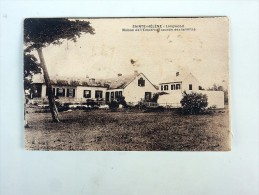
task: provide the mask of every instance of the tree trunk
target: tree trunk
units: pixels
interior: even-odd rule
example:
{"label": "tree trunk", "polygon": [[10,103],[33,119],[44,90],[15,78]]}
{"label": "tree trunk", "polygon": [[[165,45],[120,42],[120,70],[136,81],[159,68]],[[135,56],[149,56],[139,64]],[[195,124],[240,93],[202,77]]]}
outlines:
{"label": "tree trunk", "polygon": [[58,116],[58,111],[56,106],[51,84],[48,72],[43,55],[42,48],[38,48],[37,50],[40,60],[41,67],[43,71],[44,74],[44,78],[46,86],[48,97],[49,104],[51,115],[52,113],[52,118],[54,122],[60,122]]}

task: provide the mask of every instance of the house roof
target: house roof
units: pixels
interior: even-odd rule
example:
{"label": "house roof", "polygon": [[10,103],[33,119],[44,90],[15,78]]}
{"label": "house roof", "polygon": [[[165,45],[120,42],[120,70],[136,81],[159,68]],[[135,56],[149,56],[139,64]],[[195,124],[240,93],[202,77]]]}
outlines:
{"label": "house roof", "polygon": [[176,73],[169,75],[168,75],[163,79],[162,80],[160,83],[160,84],[167,83],[181,82],[185,80],[189,75],[192,75],[196,80],[195,75],[194,77],[192,73],[179,72],[179,74],[177,77]]}
{"label": "house roof", "polygon": [[100,82],[106,84],[108,84],[110,89],[123,89],[135,79],[139,74],[132,74],[128,75],[124,75],[120,76],[107,79],[101,79]]}
{"label": "house roof", "polygon": [[[72,77],[56,76],[52,76],[50,77],[51,83],[52,85],[69,86],[82,86],[105,87],[103,83],[99,83],[101,82],[97,79],[95,79],[95,83],[90,83],[88,78],[78,78]],[[45,83],[44,79],[42,74],[38,74],[33,76],[32,81],[34,83]]]}
{"label": "house roof", "polygon": [[[106,79],[95,79],[95,83],[94,84],[88,81],[90,80],[86,78],[72,78],[68,77],[52,76],[51,79],[51,83],[56,85],[69,86],[80,86],[105,87],[111,89],[123,89],[127,86],[137,77],[141,74],[142,74],[146,77],[143,73],[132,73],[134,74],[124,75]],[[39,74],[33,76],[33,83],[45,83],[43,76],[44,75]],[[156,89],[159,88],[155,85],[154,85],[149,81]]]}

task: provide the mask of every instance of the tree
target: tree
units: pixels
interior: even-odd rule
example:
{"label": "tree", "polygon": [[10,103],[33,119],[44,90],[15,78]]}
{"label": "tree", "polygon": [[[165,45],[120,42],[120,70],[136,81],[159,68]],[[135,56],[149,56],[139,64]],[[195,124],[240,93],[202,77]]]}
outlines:
{"label": "tree", "polygon": [[183,113],[186,114],[198,114],[203,113],[208,105],[208,99],[206,94],[196,93],[195,92],[187,93],[184,90],[183,95],[183,97],[181,101],[180,101],[182,108]]}
{"label": "tree", "polygon": [[47,90],[49,105],[53,121],[55,122],[59,122],[58,113],[57,106],[56,108],[54,96],[52,92],[52,88],[50,80],[43,53],[43,48],[48,46],[52,44],[54,45],[58,45],[62,44],[62,41],[67,40],[71,40],[75,42],[80,37],[82,33],[87,33],[94,34],[94,29],[90,26],[90,22],[86,21],[74,20],[70,20],[66,18],[40,18],[42,19],[36,18],[29,18],[24,20],[24,43],[26,47],[25,52],[29,52],[33,50],[37,51],[40,61],[40,66],[43,70],[43,74]]}
{"label": "tree", "polygon": [[31,89],[32,76],[35,74],[41,73],[41,69],[38,62],[36,57],[33,55],[28,53],[24,53],[24,90]]}
{"label": "tree", "polygon": [[[41,68],[39,67],[39,63],[37,61],[36,57],[31,54],[25,53],[24,54],[24,90],[31,90],[32,76],[35,74],[41,73]],[[28,99],[26,98],[25,91],[24,92],[24,97],[25,95],[24,104],[24,123],[25,127],[29,127],[28,122],[26,119],[26,106]]]}

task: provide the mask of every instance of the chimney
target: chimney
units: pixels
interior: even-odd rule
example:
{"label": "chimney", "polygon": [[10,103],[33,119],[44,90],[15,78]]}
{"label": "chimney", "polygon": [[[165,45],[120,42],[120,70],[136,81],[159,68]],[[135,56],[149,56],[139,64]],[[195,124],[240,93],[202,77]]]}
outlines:
{"label": "chimney", "polygon": [[104,84],[104,86],[108,88],[109,89],[111,85],[111,81],[106,81]]}
{"label": "chimney", "polygon": [[122,76],[121,72],[120,74],[119,72],[118,77]]}
{"label": "chimney", "polygon": [[89,78],[89,83],[93,85],[95,84],[95,80],[96,79],[92,78],[90,80]]}
{"label": "chimney", "polygon": [[176,77],[179,76],[179,72],[176,72]]}
{"label": "chimney", "polygon": [[137,76],[138,75],[138,71],[136,70],[134,70],[134,75]]}
{"label": "chimney", "polygon": [[110,85],[111,85],[111,81],[106,81],[105,84]]}

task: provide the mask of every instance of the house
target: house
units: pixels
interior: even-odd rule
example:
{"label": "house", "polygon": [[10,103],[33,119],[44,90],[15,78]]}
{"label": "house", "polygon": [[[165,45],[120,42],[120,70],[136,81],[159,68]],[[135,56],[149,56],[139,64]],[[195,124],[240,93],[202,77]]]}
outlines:
{"label": "house", "polygon": [[[76,78],[57,77],[52,77],[51,83],[54,96],[62,102],[70,102],[81,103],[86,102],[87,99],[90,99],[104,103],[105,102],[109,102],[120,97],[124,96],[127,103],[137,104],[141,99],[150,100],[152,97],[153,93],[157,92],[157,87],[142,73],[138,73],[136,70],[133,74],[127,75],[118,74],[118,76],[113,78],[105,79],[96,79],[87,77],[85,78]],[[33,78],[33,87],[31,95],[31,98],[38,100],[43,101],[47,99],[47,95],[46,86],[42,75],[38,75]]]}
{"label": "house", "polygon": [[159,85],[160,92],[165,92],[166,94],[160,96],[158,100],[158,104],[162,106],[166,106],[179,107],[181,106],[180,102],[183,96],[182,94],[184,91],[187,93],[195,92],[198,93],[206,94],[208,98],[208,106],[215,106],[218,108],[224,108],[224,92],[222,91],[209,91],[202,89],[199,82],[195,76],[191,73],[183,73],[177,72],[173,75],[171,75],[162,80],[162,81]]}
{"label": "house", "polygon": [[111,100],[120,96],[124,96],[125,97],[125,101],[131,103],[136,103],[142,99],[144,99],[148,101],[151,99],[153,94],[157,92],[157,86],[151,83],[151,82],[143,73],[139,73],[135,71],[134,74],[123,76],[120,74],[118,74],[118,77],[104,80],[104,83],[108,84],[109,87],[107,88],[106,95],[105,99],[111,101]]}
{"label": "house", "polygon": [[199,83],[198,81],[192,73],[187,74],[183,74],[179,72],[176,72],[176,74],[172,76],[167,77],[158,85],[160,85],[160,89],[161,91],[170,92],[177,92],[190,91],[194,91],[199,90]]}

